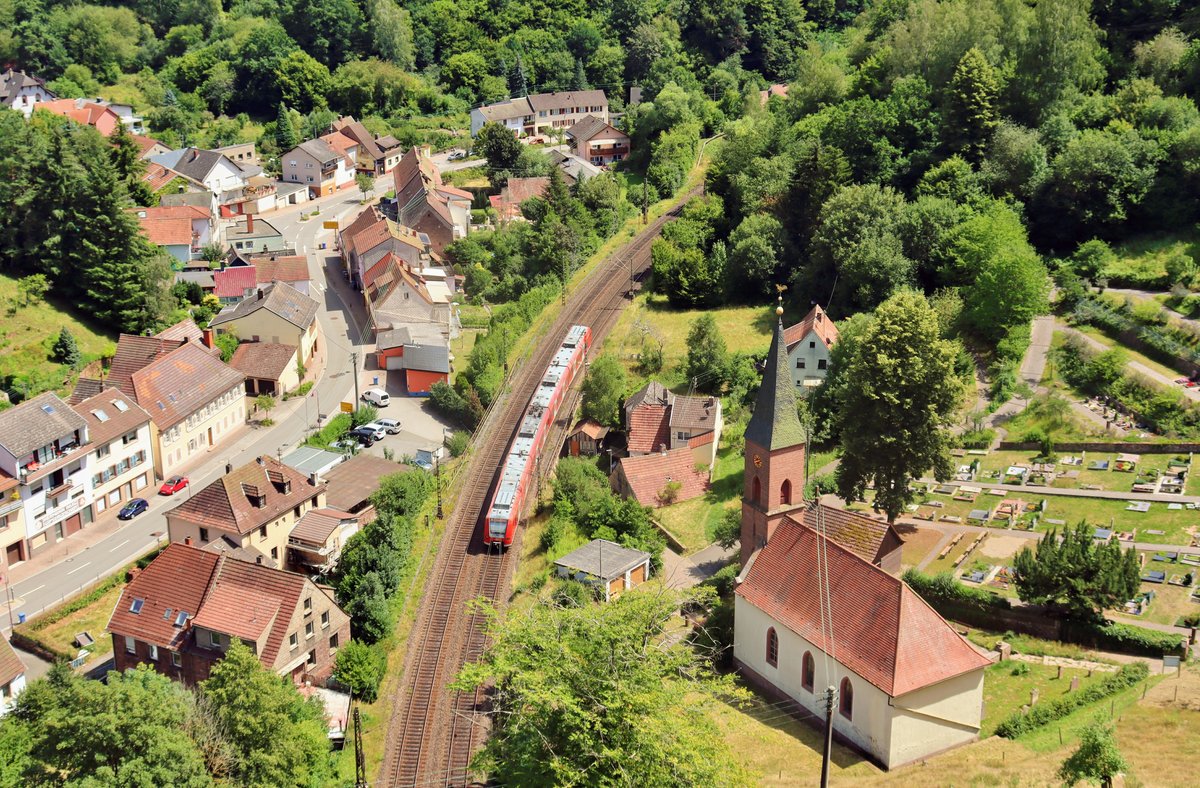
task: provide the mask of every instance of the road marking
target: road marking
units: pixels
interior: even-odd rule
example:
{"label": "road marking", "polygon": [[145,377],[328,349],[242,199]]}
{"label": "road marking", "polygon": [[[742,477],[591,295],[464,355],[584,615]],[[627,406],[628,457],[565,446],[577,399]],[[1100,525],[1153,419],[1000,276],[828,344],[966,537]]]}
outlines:
{"label": "road marking", "polygon": [[71,570],[66,573],[68,575],[72,574],[90,565],[90,562],[87,562]]}
{"label": "road marking", "polygon": [[27,592],[23,592],[23,596],[32,595],[46,586],[43,584]]}
{"label": "road marking", "polygon": [[126,540],[122,542],[114,547],[110,549],[110,553],[115,551],[119,549],[129,542],[127,538]]}

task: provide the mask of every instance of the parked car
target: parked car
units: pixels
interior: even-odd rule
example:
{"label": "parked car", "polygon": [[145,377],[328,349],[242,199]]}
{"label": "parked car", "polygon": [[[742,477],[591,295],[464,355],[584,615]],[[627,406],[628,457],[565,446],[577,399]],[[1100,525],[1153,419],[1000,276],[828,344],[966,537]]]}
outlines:
{"label": "parked car", "polygon": [[188,478],[184,476],[174,476],[167,479],[160,488],[159,493],[162,495],[172,495],[184,489],[188,486],[189,482]]}
{"label": "parked car", "polygon": [[379,419],[372,423],[374,423],[384,428],[388,434],[398,434],[401,430],[401,425],[399,421],[391,419]]}
{"label": "parked car", "polygon": [[467,152],[462,150],[458,150],[451,153],[448,158],[448,161],[456,161],[464,159],[467,157]]}
{"label": "parked car", "polygon": [[118,515],[118,519],[123,520],[130,520],[148,509],[149,504],[145,499],[139,498],[135,498],[125,505],[120,511]]}
{"label": "parked car", "polygon": [[347,435],[355,439],[362,445],[368,447],[372,445],[382,438],[377,434],[375,430],[371,429],[365,429],[360,427],[352,430]]}
{"label": "parked car", "polygon": [[390,397],[388,393],[378,388],[369,388],[361,394],[361,399],[377,407],[387,407],[390,402]]}
{"label": "parked car", "polygon": [[331,444],[330,449],[344,453],[354,453],[359,446],[359,441],[352,437],[345,437]]}
{"label": "parked car", "polygon": [[381,440],[385,438],[388,433],[385,427],[378,421],[362,425],[356,429],[365,431],[370,429],[374,434],[375,440]]}

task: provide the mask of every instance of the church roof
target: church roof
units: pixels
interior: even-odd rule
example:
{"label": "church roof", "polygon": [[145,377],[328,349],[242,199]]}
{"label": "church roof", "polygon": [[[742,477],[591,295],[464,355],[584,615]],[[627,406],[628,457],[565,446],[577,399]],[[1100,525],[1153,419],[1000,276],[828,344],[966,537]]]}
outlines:
{"label": "church roof", "polygon": [[[897,697],[987,666],[991,660],[979,653],[907,585],[845,548],[785,517],[747,570],[745,579],[735,592],[748,602],[890,696]],[[832,601],[832,643],[821,615],[822,577],[828,578],[828,592]],[[827,564],[818,566],[818,549],[824,543]]]}
{"label": "church roof", "polygon": [[745,441],[771,451],[801,444],[805,439],[805,433],[797,415],[794,382],[789,372],[782,321],[778,320],[767,357],[763,378],[758,391],[752,416],[745,430]]}
{"label": "church roof", "polygon": [[884,554],[901,546],[903,541],[891,525],[860,513],[815,502],[801,514],[801,524],[817,532],[824,531],[826,536],[870,563],[878,565]]}

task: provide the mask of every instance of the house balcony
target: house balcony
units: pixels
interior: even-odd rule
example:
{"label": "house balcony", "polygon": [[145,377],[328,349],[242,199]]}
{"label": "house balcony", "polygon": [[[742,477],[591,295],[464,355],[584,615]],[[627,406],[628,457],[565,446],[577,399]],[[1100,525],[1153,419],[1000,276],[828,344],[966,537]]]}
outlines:
{"label": "house balcony", "polygon": [[18,467],[18,479],[23,484],[29,484],[42,478],[66,465],[73,457],[75,452],[81,447],[76,443],[70,443],[60,447],[56,447],[52,456],[44,462],[40,461],[36,454],[29,457],[27,461]]}
{"label": "house balcony", "polygon": [[292,563],[302,565],[315,573],[323,574],[333,571],[336,567],[341,554],[341,549],[327,544],[320,546],[294,539],[289,539],[288,545],[291,552]]}

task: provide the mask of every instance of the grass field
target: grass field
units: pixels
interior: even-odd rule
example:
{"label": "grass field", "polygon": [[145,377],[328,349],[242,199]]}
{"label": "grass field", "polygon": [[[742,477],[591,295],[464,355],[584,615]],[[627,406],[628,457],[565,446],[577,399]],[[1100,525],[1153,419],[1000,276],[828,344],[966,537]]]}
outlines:
{"label": "grass field", "polygon": [[625,365],[635,380],[643,379],[636,369],[637,360],[644,338],[663,343],[663,369],[654,376],[670,388],[686,390],[687,383],[679,368],[687,353],[686,340],[692,322],[702,314],[713,315],[729,352],[761,353],[769,346],[773,315],[770,310],[762,307],[724,307],[702,310],[679,310],[671,308],[664,297],[643,292],[636,297],[632,305],[624,311],[602,347],[602,352],[614,353]]}
{"label": "grass field", "polygon": [[18,306],[17,279],[0,274],[0,381],[12,375],[29,374],[64,396],[72,390],[77,374],[49,359],[50,350],[61,329],[65,327],[74,335],[85,364],[115,352],[116,335],[97,325],[77,318],[68,307],[51,299],[26,306]]}
{"label": "grass field", "polygon": [[1021,661],[1008,661],[988,667],[985,672],[984,693],[985,714],[980,737],[991,736],[1000,722],[1029,702],[1033,688],[1039,689],[1039,701],[1048,701],[1069,694],[1071,679],[1079,676],[1081,688],[1101,680],[1109,674],[1096,672],[1089,679],[1087,669],[1065,668],[1062,679],[1057,678],[1057,666],[1034,664]]}
{"label": "grass field", "polygon": [[96,643],[90,649],[92,655],[89,661],[104,657],[112,653],[112,639],[105,631],[109,620],[124,588],[124,583],[115,586],[89,605],[37,630],[37,638],[63,653],[74,655],[79,648],[73,644],[76,633],[88,632]]}

